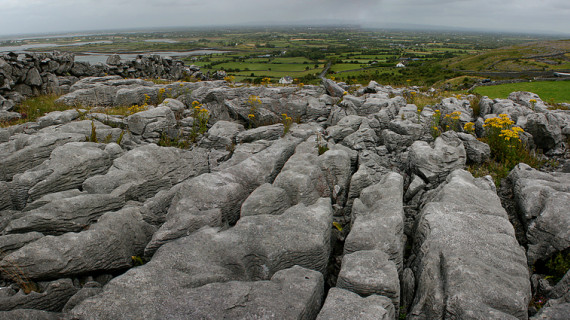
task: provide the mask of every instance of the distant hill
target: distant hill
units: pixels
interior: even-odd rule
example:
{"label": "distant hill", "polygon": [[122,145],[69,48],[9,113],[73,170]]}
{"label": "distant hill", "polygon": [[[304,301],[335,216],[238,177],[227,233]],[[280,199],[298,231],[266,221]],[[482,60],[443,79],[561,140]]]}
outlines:
{"label": "distant hill", "polygon": [[445,62],[446,67],[453,69],[464,71],[493,72],[515,72],[538,71],[555,71],[570,70],[570,40],[557,40],[555,41],[547,41],[535,42],[518,45],[495,49],[472,55],[453,58]]}

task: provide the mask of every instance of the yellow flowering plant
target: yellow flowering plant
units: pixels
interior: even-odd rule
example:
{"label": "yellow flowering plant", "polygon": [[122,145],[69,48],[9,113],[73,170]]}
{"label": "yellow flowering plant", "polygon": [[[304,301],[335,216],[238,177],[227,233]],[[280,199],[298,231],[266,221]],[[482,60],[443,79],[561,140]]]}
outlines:
{"label": "yellow flowering plant", "polygon": [[513,164],[513,166],[518,163],[517,158],[517,152],[522,146],[520,134],[525,131],[521,128],[514,126],[514,121],[510,119],[507,114],[500,114],[499,117],[487,118],[484,125],[485,131],[485,142],[490,146],[493,157],[496,161],[503,162],[517,162]]}
{"label": "yellow flowering plant", "polygon": [[283,113],[282,116],[282,124],[284,125],[283,136],[284,136],[288,133],[293,122],[292,118],[285,113]]}

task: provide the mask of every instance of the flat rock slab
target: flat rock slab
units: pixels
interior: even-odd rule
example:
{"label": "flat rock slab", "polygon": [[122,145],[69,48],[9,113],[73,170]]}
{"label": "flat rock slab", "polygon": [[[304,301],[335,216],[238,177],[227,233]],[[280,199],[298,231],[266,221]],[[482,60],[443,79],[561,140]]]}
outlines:
{"label": "flat rock slab", "polygon": [[296,266],[276,273],[269,281],[246,282],[240,281],[232,281],[224,283],[214,283],[195,288],[177,288],[165,295],[154,297],[145,297],[141,300],[135,301],[107,300],[96,297],[85,301],[71,311],[72,319],[182,319],[315,319],[322,302],[324,287],[323,275],[318,272]]}
{"label": "flat rock slab", "polygon": [[[415,297],[408,318],[413,319],[442,319],[450,317],[488,319],[493,318],[516,319],[528,319],[527,311],[531,290],[525,252],[515,239],[514,230],[493,188],[482,183],[463,170],[456,170],[448,178],[448,183],[440,187],[437,197],[442,202],[429,202],[423,209],[419,218],[413,251],[416,255],[413,266],[417,286]],[[447,195],[458,193],[468,195],[479,204],[463,203],[459,200],[451,201]]]}
{"label": "flat rock slab", "polygon": [[[297,265],[324,273],[328,262],[330,250],[330,230],[332,223],[332,208],[329,199],[322,199],[310,207],[299,205],[291,208],[279,216],[267,215],[243,217],[233,228],[221,232],[213,228],[205,228],[189,236],[172,241],[159,248],[150,262],[140,267],[131,269],[124,274],[115,278],[105,286],[103,293],[83,303],[74,310],[86,317],[91,314],[101,314],[101,319],[105,319],[106,315],[123,314],[131,319],[136,313],[156,319],[163,318],[161,305],[172,303],[174,297],[184,296],[176,292],[191,292],[195,288],[218,282],[269,280],[280,271]],[[182,314],[177,318],[185,318]],[[184,299],[185,305],[189,301]]]}
{"label": "flat rock slab", "polygon": [[343,258],[340,272],[338,276],[337,287],[351,291],[365,297],[374,294],[380,295],[389,298],[394,305],[395,310],[399,308],[400,296],[400,287],[397,267],[395,263],[389,260],[389,256],[385,253],[379,250],[365,250],[345,255]]}
{"label": "flat rock slab", "polygon": [[395,317],[395,311],[391,300],[385,297],[378,295],[371,295],[364,298],[355,293],[344,289],[336,288],[331,288],[326,298],[325,303],[316,319],[319,320],[393,320]]}
{"label": "flat rock slab", "polygon": [[132,267],[132,256],[142,255],[143,250],[155,228],[144,222],[138,208],[126,208],[120,211],[108,213],[102,216],[98,222],[85,231],[78,233],[67,233],[60,236],[47,236],[33,242],[6,256],[0,263],[0,268],[8,272],[21,272],[31,279],[44,279],[55,278],[96,271],[110,271]]}
{"label": "flat rock slab", "polygon": [[125,200],[132,200],[143,201],[153,196],[162,189],[167,189],[183,181],[208,171],[208,158],[207,151],[203,149],[197,149],[190,151],[185,151],[180,149],[160,147],[154,144],[150,144],[131,150],[115,160],[105,175],[94,176],[86,180],[83,184],[83,189],[90,193],[95,193],[124,195]]}

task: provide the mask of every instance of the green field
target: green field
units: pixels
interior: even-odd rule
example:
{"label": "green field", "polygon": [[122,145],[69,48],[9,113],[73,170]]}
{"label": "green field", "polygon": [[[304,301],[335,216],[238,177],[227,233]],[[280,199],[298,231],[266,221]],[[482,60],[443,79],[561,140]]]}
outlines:
{"label": "green field", "polygon": [[477,87],[474,91],[482,95],[487,96],[493,99],[496,98],[507,98],[511,92],[520,91],[529,91],[538,94],[542,100],[548,102],[553,101],[557,103],[565,102],[570,104],[570,81],[540,81],[536,82],[530,82],[507,84],[493,86]]}

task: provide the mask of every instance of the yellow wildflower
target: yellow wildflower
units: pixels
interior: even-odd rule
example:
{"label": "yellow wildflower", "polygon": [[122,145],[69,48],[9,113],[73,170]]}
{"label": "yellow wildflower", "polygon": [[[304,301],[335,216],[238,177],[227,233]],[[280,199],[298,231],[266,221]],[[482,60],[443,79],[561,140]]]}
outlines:
{"label": "yellow wildflower", "polygon": [[250,119],[254,119],[255,117],[255,115],[253,114],[248,114],[248,118]]}

